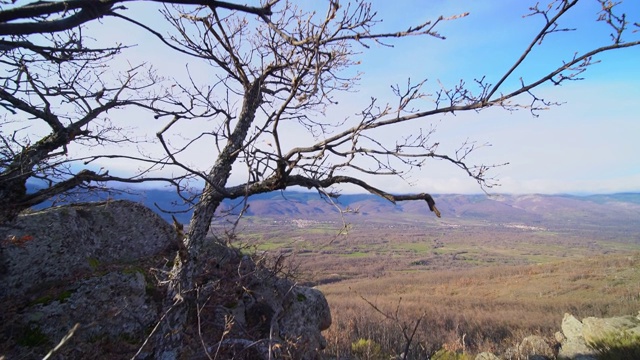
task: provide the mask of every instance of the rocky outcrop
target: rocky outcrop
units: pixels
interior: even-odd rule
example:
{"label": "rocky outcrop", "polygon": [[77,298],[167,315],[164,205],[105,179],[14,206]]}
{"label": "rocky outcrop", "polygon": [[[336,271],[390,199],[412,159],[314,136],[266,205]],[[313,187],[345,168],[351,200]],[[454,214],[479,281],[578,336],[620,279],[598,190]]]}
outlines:
{"label": "rocky outcrop", "polygon": [[[555,341],[548,341],[538,336],[528,336],[518,345],[509,349],[499,357],[491,353],[485,352],[477,355],[475,360],[548,360],[552,359],[573,360],[596,360],[602,356],[607,359],[637,359],[640,352],[640,316],[625,316],[606,318],[587,317],[581,321],[570,314],[565,314],[562,323],[562,332],[555,333]],[[620,339],[632,339],[629,341],[617,341]],[[558,350],[556,355],[554,348]]]}
{"label": "rocky outcrop", "polygon": [[566,359],[587,360],[595,360],[595,351],[587,345],[582,333],[583,325],[581,321],[569,314],[565,314],[562,323],[562,331],[555,334],[556,341],[561,344],[561,348],[559,351],[559,356]]}
{"label": "rocky outcrop", "polygon": [[0,297],[10,297],[28,294],[33,288],[56,287],[59,282],[88,273],[114,263],[133,263],[142,258],[147,258],[169,248],[175,241],[175,233],[170,225],[144,206],[128,201],[115,201],[58,207],[20,216],[15,224],[4,230],[2,258],[6,271],[0,291]]}
{"label": "rocky outcrop", "polygon": [[[172,227],[146,207],[127,201],[116,201],[58,207],[21,216],[12,227],[0,229],[0,335],[0,358],[40,359],[64,339],[54,358],[67,359],[87,358],[108,359],[153,358],[155,343],[146,340],[167,310],[162,307],[165,291],[162,285],[174,261],[177,248],[176,233]],[[281,263],[269,266],[269,259],[260,257],[258,266],[254,258],[212,240],[206,252],[206,265],[197,281],[199,287],[191,293],[197,304],[197,321],[186,330],[186,346],[194,359],[211,357],[249,359],[286,357],[300,359],[315,359],[326,343],[320,332],[330,326],[331,318],[326,299],[318,290],[299,286],[281,275]]]}
{"label": "rocky outcrop", "polygon": [[561,347],[557,359],[596,360],[598,353],[597,349],[601,348],[600,344],[607,343],[607,349],[602,349],[610,352],[617,351],[626,351],[623,349],[615,349],[615,341],[611,342],[617,338],[619,339],[626,336],[634,337],[636,341],[635,350],[637,353],[640,348],[639,340],[640,342],[640,316],[625,316],[606,318],[602,318],[588,317],[580,321],[570,314],[565,314],[562,324],[562,333],[556,334],[556,338],[560,341]]}

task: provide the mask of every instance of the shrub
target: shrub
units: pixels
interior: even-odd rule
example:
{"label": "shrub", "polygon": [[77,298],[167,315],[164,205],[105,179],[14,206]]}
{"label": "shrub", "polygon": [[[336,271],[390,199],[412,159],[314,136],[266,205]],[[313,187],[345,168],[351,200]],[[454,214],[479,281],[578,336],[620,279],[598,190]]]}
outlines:
{"label": "shrub", "polygon": [[462,353],[458,353],[453,351],[444,349],[439,349],[431,358],[431,360],[472,360],[472,357]]}
{"label": "shrub", "polygon": [[387,358],[383,353],[379,344],[372,340],[361,338],[351,344],[351,350],[352,354],[358,359],[365,360],[375,360]]}
{"label": "shrub", "polygon": [[636,333],[624,332],[622,333],[611,333],[589,344],[596,352],[598,360],[631,360],[640,359],[640,334]]}

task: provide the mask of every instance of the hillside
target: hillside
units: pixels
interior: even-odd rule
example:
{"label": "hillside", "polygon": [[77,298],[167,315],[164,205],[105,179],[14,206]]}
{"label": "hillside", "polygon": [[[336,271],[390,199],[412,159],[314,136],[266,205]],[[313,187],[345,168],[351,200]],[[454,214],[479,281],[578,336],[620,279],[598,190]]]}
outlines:
{"label": "hillside", "polygon": [[[635,314],[638,308],[638,260],[640,246],[640,194],[582,195],[438,195],[434,198],[443,218],[431,214],[424,202],[402,202],[395,205],[371,195],[343,195],[338,198],[341,208],[353,210],[341,216],[334,207],[316,194],[285,194],[273,193],[250,199],[246,215],[237,230],[236,244],[278,256],[285,255],[302,283],[318,286],[327,296],[335,321],[327,333],[329,354],[347,354],[358,339],[370,339],[385,349],[399,349],[404,342],[397,327],[417,328],[415,358],[425,358],[439,348],[477,352],[489,349],[505,354],[516,341],[533,334],[552,339],[565,312],[581,317]],[[396,317],[391,320],[380,315],[379,310]],[[215,226],[227,227],[224,221]]]}
{"label": "hillside", "polygon": [[[442,213],[442,221],[465,222],[482,222],[494,224],[509,224],[514,223],[531,226],[543,226],[551,228],[568,228],[583,229],[607,227],[617,231],[640,231],[640,194],[629,193],[624,194],[581,196],[559,195],[438,195],[434,196],[438,208]],[[284,216],[307,218],[335,219],[338,215],[336,207],[313,193],[273,193],[250,198],[248,202],[250,206],[246,213],[250,216],[271,218]],[[395,205],[381,198],[371,195],[341,195],[336,202],[344,209],[350,209],[354,211],[349,220],[357,220],[382,221],[386,219],[398,217],[420,221],[437,221],[423,201],[400,202]]]}
{"label": "hillside", "polygon": [[[516,224],[530,226],[541,226],[554,229],[573,229],[577,231],[607,228],[615,232],[640,233],[640,193],[601,194],[584,196],[566,195],[474,195],[442,194],[433,196],[442,215],[442,220],[437,220],[423,201],[400,202],[395,205],[379,197],[369,194],[343,194],[332,203],[317,193],[288,191],[254,195],[247,200],[248,206],[245,216],[261,218],[298,218],[331,221],[340,221],[340,215],[336,206],[349,210],[348,221],[384,222],[390,220],[414,221],[466,223],[505,224]],[[150,189],[129,193],[84,196],[73,201],[87,201],[104,200],[108,198],[133,200],[140,202],[154,210],[167,220],[171,220],[171,211],[182,223],[188,223],[191,212],[173,190]],[[238,213],[244,200],[224,201],[220,215],[233,215]]]}

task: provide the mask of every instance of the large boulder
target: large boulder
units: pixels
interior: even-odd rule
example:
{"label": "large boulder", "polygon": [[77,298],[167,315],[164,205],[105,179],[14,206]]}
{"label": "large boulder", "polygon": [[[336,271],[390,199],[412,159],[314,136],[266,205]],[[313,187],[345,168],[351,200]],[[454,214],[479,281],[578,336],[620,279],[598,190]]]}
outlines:
{"label": "large boulder", "polygon": [[0,330],[4,335],[0,344],[0,357],[30,359],[40,359],[63,339],[71,335],[57,354],[61,358],[87,358],[106,359],[131,357],[150,329],[157,321],[160,301],[163,295],[150,272],[150,267],[162,267],[162,259],[171,256],[176,243],[176,233],[169,224],[148,208],[130,201],[112,201],[63,206],[21,215],[11,226],[2,229],[1,237],[0,262],[4,271],[0,275],[0,299],[2,303],[0,314]]}
{"label": "large boulder", "polygon": [[595,360],[595,351],[589,347],[583,336],[583,326],[582,322],[570,314],[566,313],[563,318],[561,326],[563,332],[556,334],[556,339],[560,342],[561,346],[558,355],[559,359],[591,360]]}
{"label": "large boulder", "polygon": [[278,322],[279,335],[282,339],[295,344],[294,348],[301,349],[298,353],[300,359],[312,359],[317,357],[320,350],[326,348],[326,341],[321,334],[321,331],[328,329],[332,322],[329,306],[324,296],[319,290],[311,288],[294,286],[291,283],[284,286],[288,287],[288,293],[282,300],[274,299],[271,301],[277,308],[281,307],[280,318]]}
{"label": "large boulder", "polygon": [[[0,246],[0,358],[40,359],[61,342],[65,343],[54,354],[60,359],[110,359],[153,358],[156,344],[150,334],[167,310],[163,306],[166,290],[162,285],[176,257],[177,233],[171,226],[146,207],[126,200],[59,207],[20,216],[11,228],[2,229]],[[244,359],[279,358],[316,359],[326,344],[321,332],[332,324],[327,300],[319,290],[298,286],[284,276],[279,263],[268,267],[268,257],[262,255],[257,266],[255,258],[213,240],[200,256],[207,259],[196,280],[198,288],[186,294],[197,304],[197,321],[188,324],[184,332],[186,356],[193,359],[212,357]]]}
{"label": "large boulder", "polygon": [[90,203],[57,207],[20,216],[12,226],[4,231],[1,261],[4,265],[5,273],[1,280],[3,285],[0,291],[0,298],[28,294],[33,288],[56,287],[60,283],[104,267],[110,264],[131,262],[157,254],[175,243],[175,232],[169,224],[149,209],[137,203],[122,200],[117,201]]}
{"label": "large boulder", "polygon": [[[250,359],[289,358],[307,360],[320,359],[320,351],[326,347],[326,341],[321,333],[331,325],[331,316],[329,307],[325,297],[319,290],[297,285],[293,281],[281,276],[276,276],[277,269],[256,266],[252,258],[237,251],[215,244],[204,270],[210,275],[199,297],[209,299],[208,304],[212,312],[202,311],[200,321],[211,325],[207,330],[209,339],[223,339],[217,342],[213,341],[209,349],[223,358]],[[190,357],[195,358],[201,344],[197,343]]]}
{"label": "large boulder", "polygon": [[[559,359],[586,360],[594,360],[598,358],[598,353],[595,349],[599,349],[610,352],[610,358],[614,358],[613,352],[620,350],[615,348],[615,340],[627,336],[635,337],[636,339],[640,339],[640,318],[636,316],[624,316],[605,318],[588,317],[581,321],[569,314],[565,314],[562,324],[563,333],[557,336],[562,339],[561,346],[558,356]],[[640,344],[636,344],[633,351],[638,352]],[[598,345],[603,342],[604,340],[604,345]]]}
{"label": "large boulder", "polygon": [[605,318],[588,317],[582,320],[583,325],[583,329],[582,333],[584,338],[587,343],[594,343],[604,338],[612,336],[625,334],[640,336],[640,319],[636,316],[627,315],[629,316],[624,316]]}
{"label": "large boulder", "polygon": [[531,335],[524,338],[518,346],[518,353],[521,358],[525,358],[531,360],[540,360],[551,359],[555,357],[554,351],[544,338],[540,336],[535,335]]}
{"label": "large boulder", "polygon": [[[513,360],[525,359],[530,360],[546,360],[550,359],[569,360],[595,360],[599,358],[616,359],[640,359],[640,316],[625,316],[606,318],[587,317],[581,321],[567,313],[562,320],[562,331],[555,334],[555,343],[550,345],[545,339],[539,336],[527,336],[519,345],[507,349],[503,355],[499,358],[492,353],[484,352],[476,356],[475,360],[494,360],[498,359]],[[554,350],[559,343],[560,347],[556,357]]]}

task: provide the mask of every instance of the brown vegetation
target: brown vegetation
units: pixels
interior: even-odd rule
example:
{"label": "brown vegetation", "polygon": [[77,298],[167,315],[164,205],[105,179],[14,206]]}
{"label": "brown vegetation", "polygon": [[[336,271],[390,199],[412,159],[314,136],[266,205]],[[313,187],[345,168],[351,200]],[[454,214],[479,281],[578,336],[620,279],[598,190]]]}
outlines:
{"label": "brown vegetation", "polygon": [[327,353],[338,355],[347,353],[352,343],[361,338],[370,339],[397,355],[404,346],[404,339],[397,329],[398,324],[378,316],[364,299],[389,312],[397,312],[400,323],[410,326],[424,314],[424,319],[419,326],[411,353],[411,358],[424,358],[442,347],[474,353],[483,351],[502,352],[528,335],[534,334],[552,338],[554,333],[560,330],[560,323],[566,311],[580,318],[590,316],[602,317],[636,313],[640,304],[640,253],[629,255],[613,255],[584,259],[576,259],[539,265],[511,266],[499,266],[457,270],[421,271],[400,273],[376,279],[357,279],[320,286],[331,306],[334,323],[325,335],[329,345]]}
{"label": "brown vegetation", "polygon": [[590,316],[603,317],[637,313],[640,303],[640,248],[632,239],[620,234],[614,236],[604,231],[582,231],[579,235],[570,229],[497,225],[459,220],[431,221],[414,221],[408,217],[388,216],[386,221],[369,217],[353,218],[346,234],[339,234],[340,223],[320,220],[251,218],[242,223],[240,241],[273,253],[292,253],[302,272],[301,281],[318,285],[329,300],[334,324],[325,333],[328,344],[325,354],[333,358],[347,358],[367,343],[382,356],[401,355],[407,342],[403,333],[417,328],[409,353],[409,359],[427,358],[441,348],[471,354],[486,351],[502,353],[528,335],[540,335],[552,341],[566,311],[580,318]]}

